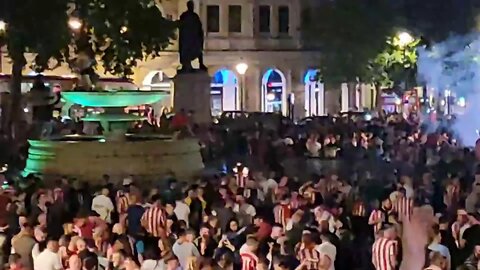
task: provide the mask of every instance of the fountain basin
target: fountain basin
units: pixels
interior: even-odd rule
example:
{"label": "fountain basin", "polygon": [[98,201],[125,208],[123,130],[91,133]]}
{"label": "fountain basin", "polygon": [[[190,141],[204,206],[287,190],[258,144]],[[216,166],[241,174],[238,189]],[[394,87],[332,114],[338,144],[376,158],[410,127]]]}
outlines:
{"label": "fountain basin", "polygon": [[113,179],[119,180],[131,175],[136,179],[152,181],[160,179],[168,172],[173,171],[179,179],[189,179],[204,169],[200,153],[200,147],[196,139],[172,140],[167,137],[157,136],[127,135],[125,141],[105,141],[102,136],[67,136],[55,138],[51,140],[29,140],[30,145],[29,152],[24,174],[39,174],[48,177],[68,176],[94,183],[100,183],[102,175],[107,174]]}
{"label": "fountain basin", "polygon": [[87,107],[120,107],[137,106],[155,103],[167,97],[169,95],[163,91],[150,91],[132,90],[110,91],[79,91],[66,91],[62,92],[62,96],[68,103],[81,105]]}
{"label": "fountain basin", "polygon": [[82,121],[93,122],[105,122],[103,121],[110,122],[132,122],[141,121],[147,119],[146,117],[142,116],[135,115],[129,114],[108,114],[102,113],[104,114],[92,114],[82,118]]}

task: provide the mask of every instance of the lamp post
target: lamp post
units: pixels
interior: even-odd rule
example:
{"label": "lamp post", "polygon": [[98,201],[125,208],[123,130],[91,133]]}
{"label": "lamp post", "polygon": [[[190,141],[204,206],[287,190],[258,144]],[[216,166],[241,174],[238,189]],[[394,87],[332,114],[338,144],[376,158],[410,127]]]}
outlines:
{"label": "lamp post", "polygon": [[240,76],[240,94],[240,110],[243,111],[244,109],[244,96],[245,78],[245,74],[248,69],[248,65],[247,64],[242,62],[236,65],[236,70]]}
{"label": "lamp post", "polygon": [[[0,21],[0,35],[4,34],[6,31],[7,27],[7,23],[5,21],[1,20]],[[3,71],[3,67],[2,69],[3,63],[3,52],[1,48],[0,49],[0,73],[4,72]]]}
{"label": "lamp post", "polygon": [[410,34],[407,32],[401,32],[397,35],[399,43],[399,45],[402,49],[406,47],[408,45],[414,41],[414,37]]}
{"label": "lamp post", "polygon": [[82,21],[78,18],[74,17],[71,17],[68,21],[68,25],[71,30],[77,31],[81,29],[83,25]]}
{"label": "lamp post", "polygon": [[0,21],[0,33],[3,32],[5,32],[7,27],[7,23],[5,21],[1,20]]}
{"label": "lamp post", "polygon": [[[404,31],[404,32],[397,33],[399,34],[397,36],[398,40],[398,44],[400,48],[403,52],[403,56],[405,60],[406,56],[406,47],[410,44],[415,41],[414,37],[409,33]],[[405,73],[405,91],[409,90],[408,89],[409,71],[410,70],[406,70]]]}

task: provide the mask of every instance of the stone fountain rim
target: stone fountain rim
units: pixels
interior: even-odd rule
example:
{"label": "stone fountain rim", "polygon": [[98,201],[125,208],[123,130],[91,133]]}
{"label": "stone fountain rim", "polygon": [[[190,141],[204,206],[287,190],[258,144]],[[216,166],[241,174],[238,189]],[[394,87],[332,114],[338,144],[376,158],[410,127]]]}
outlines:
{"label": "stone fountain rim", "polygon": [[105,90],[99,89],[95,90],[70,90],[66,89],[61,92],[61,94],[68,93],[99,93],[103,94],[120,93],[140,93],[145,94],[152,93],[156,94],[163,93],[168,94],[169,92],[170,91],[164,90],[144,90],[140,89],[136,90],[132,89],[124,90],[126,89],[118,90]]}

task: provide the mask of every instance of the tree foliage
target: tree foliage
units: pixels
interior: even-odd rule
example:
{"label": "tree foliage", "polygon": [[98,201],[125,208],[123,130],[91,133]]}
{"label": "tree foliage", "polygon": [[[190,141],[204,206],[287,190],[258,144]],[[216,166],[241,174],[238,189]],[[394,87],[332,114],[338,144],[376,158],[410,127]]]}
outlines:
{"label": "tree foliage", "polygon": [[10,58],[15,62],[23,66],[26,64],[25,53],[33,53],[37,55],[36,61],[39,66],[45,65],[45,59],[54,58],[63,59],[62,50],[70,40],[70,36],[67,24],[68,17],[66,13],[67,3],[65,0],[53,0],[45,1],[27,0],[23,1],[7,0],[0,0],[0,20],[6,22],[7,26],[6,31],[0,34],[0,45],[6,45]]}
{"label": "tree foliage", "polygon": [[401,45],[398,36],[388,37],[385,43],[384,49],[372,59],[371,59],[366,68],[363,79],[364,82],[370,83],[384,87],[392,88],[402,82],[410,85],[414,85],[416,80],[415,76],[416,70],[416,64],[418,56],[416,49],[421,40],[417,38],[404,45]]}
{"label": "tree foliage", "polygon": [[335,1],[328,1],[313,8],[312,12],[318,20],[304,21],[303,28],[303,34],[306,45],[317,44],[321,52],[320,70],[324,81],[336,83],[343,82],[351,82],[363,77],[367,74],[367,68],[372,60],[384,50],[387,37],[392,35],[396,20],[394,13],[394,8],[389,1],[377,0],[360,1],[356,0],[339,0]]}
{"label": "tree foliage", "polygon": [[[7,29],[0,41],[7,46],[8,53],[13,62],[27,64],[24,53],[32,53],[36,55],[33,65],[37,71],[54,68],[63,62],[68,62],[74,58],[74,54],[80,51],[87,52],[94,58],[100,58],[103,66],[106,71],[116,75],[131,75],[138,61],[151,57],[156,57],[169,43],[174,36],[176,25],[163,17],[154,0],[50,0],[46,1],[30,0],[0,0],[0,19],[7,23]],[[69,18],[78,18],[83,24],[82,28],[75,32],[68,27]]]}
{"label": "tree foliage", "polygon": [[77,39],[76,45],[78,50],[84,50],[85,42],[88,41],[87,49],[91,49],[91,52],[102,60],[101,62],[105,70],[113,74],[132,75],[132,67],[136,66],[138,60],[160,56],[159,53],[169,45],[170,41],[174,36],[176,26],[174,22],[168,20],[163,17],[154,0],[71,0],[70,5],[75,7],[72,16],[76,16],[84,22],[85,28]]}
{"label": "tree foliage", "polygon": [[[176,24],[164,18],[154,0],[37,0],[0,0],[0,20],[7,23],[6,31],[0,32],[0,47],[6,46],[12,65],[10,120],[11,125],[15,125],[22,113],[20,107],[22,71],[27,64],[31,64],[37,72],[55,68],[64,63],[71,63],[79,52],[86,53],[92,59],[100,59],[105,71],[115,75],[127,76],[132,75],[133,71],[139,60],[159,56],[160,52],[169,44],[174,35]],[[81,27],[75,31],[69,28],[68,22],[73,18],[81,22]],[[35,55],[33,62],[27,63],[26,52]]]}

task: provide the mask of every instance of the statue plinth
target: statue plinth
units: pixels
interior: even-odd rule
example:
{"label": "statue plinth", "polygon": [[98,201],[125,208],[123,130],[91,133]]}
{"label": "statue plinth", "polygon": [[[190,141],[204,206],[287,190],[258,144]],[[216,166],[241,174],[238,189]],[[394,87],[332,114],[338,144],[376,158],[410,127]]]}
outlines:
{"label": "statue plinth", "polygon": [[210,124],[212,120],[211,117],[211,99],[210,95],[211,87],[211,78],[206,71],[199,71],[191,73],[180,73],[175,76],[173,80],[174,82],[174,109],[176,113],[183,109],[187,112],[191,110],[194,111],[194,122],[200,124]]}

